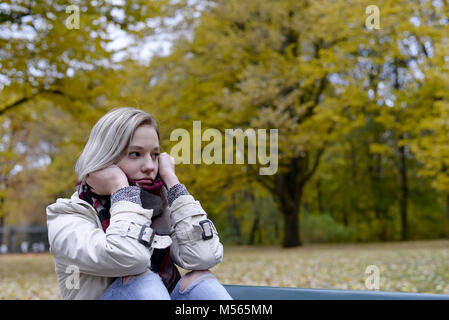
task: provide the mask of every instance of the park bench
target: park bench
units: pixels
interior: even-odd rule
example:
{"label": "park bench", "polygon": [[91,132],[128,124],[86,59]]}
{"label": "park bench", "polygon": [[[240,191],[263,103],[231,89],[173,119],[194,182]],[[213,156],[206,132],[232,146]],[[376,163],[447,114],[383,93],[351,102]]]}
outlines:
{"label": "park bench", "polygon": [[375,291],[349,290],[321,289],[310,289],[298,288],[280,287],[258,286],[230,285],[224,285],[231,296],[236,300],[449,300],[449,295],[437,294],[414,293],[392,292]]}

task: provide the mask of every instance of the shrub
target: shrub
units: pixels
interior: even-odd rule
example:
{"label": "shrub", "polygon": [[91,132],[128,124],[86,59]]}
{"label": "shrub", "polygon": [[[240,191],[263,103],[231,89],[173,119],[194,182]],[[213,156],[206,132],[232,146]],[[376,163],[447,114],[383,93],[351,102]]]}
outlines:
{"label": "shrub", "polygon": [[306,214],[302,217],[301,226],[301,231],[302,239],[304,243],[312,243],[335,242],[349,242],[354,240],[356,233],[353,227],[346,227],[338,223],[328,214],[314,215],[310,215]]}

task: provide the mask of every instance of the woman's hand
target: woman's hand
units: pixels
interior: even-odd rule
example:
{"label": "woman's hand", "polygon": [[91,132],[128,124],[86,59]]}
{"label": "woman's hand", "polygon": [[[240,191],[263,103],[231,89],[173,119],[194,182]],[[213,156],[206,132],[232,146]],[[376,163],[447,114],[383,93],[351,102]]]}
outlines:
{"label": "woman's hand", "polygon": [[180,183],[175,173],[175,163],[174,158],[165,152],[164,152],[159,155],[159,165],[158,172],[159,176],[163,181],[168,189],[169,189],[176,184]]}
{"label": "woman's hand", "polygon": [[124,187],[129,186],[128,180],[126,174],[116,165],[114,164],[102,169],[92,172],[87,175],[86,180],[87,184],[91,187],[93,192],[99,195],[112,195],[116,191]]}

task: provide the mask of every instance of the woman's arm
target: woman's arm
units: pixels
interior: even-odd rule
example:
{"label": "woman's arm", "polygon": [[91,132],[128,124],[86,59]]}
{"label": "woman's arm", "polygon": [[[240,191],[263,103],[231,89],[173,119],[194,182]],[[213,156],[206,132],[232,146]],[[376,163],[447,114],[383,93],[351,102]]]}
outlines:
{"label": "woman's arm", "polygon": [[141,273],[149,266],[153,248],[148,248],[137,240],[143,225],[150,225],[153,211],[145,209],[139,204],[135,202],[137,198],[135,193],[138,187],[126,187],[115,192],[111,197],[112,202],[110,210],[111,216],[109,226],[105,233],[98,226],[96,215],[93,209],[70,201],[66,199],[60,199],[55,203],[47,207],[47,220],[50,248],[51,252],[59,262],[65,265],[73,265],[78,267],[81,273],[110,277],[116,277]]}
{"label": "woman's arm", "polygon": [[187,270],[203,270],[211,268],[223,260],[223,248],[214,225],[208,218],[199,201],[197,201],[188,192],[183,184],[175,184],[168,192],[168,200],[171,212],[171,218],[174,231],[172,235],[173,242],[170,253],[172,258],[176,264]]}
{"label": "woman's arm", "polygon": [[207,219],[207,215],[201,206],[201,204],[190,195],[184,185],[180,184],[175,172],[175,162],[173,157],[164,152],[159,156],[159,175],[167,187],[168,191],[168,200],[171,213],[171,223],[174,230],[171,235],[173,242],[170,251],[171,256],[175,263],[185,269],[190,270],[202,270],[211,268],[220,262],[223,256],[223,247],[219,240],[218,234],[212,222]]}

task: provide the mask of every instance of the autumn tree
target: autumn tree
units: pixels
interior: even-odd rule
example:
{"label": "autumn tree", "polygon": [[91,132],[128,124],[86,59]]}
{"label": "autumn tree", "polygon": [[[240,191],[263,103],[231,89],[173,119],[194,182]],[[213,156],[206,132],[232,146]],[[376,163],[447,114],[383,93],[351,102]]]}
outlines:
{"label": "autumn tree", "polygon": [[[349,54],[357,49],[358,39],[364,36],[363,16],[342,1],[329,4],[318,2],[309,3],[293,1],[217,1],[202,16],[193,34],[192,40],[179,40],[172,55],[162,60],[154,60],[153,69],[165,68],[164,78],[155,90],[170,92],[170,103],[176,105],[180,118],[184,113],[189,120],[180,123],[200,119],[210,128],[254,128],[279,129],[279,170],[273,175],[259,175],[260,166],[248,165],[244,174],[249,176],[273,195],[282,213],[285,228],[283,245],[287,247],[300,245],[299,224],[299,211],[304,187],[316,170],[326,146],[345,125],[352,126],[344,115],[360,104],[357,100],[345,99],[344,94],[349,88],[341,86],[339,90],[333,81],[344,76],[353,67],[354,57]],[[241,167],[223,169],[224,174],[237,172],[242,175]],[[362,3],[358,5],[362,13]],[[329,33],[331,27],[335,32]]]}
{"label": "autumn tree", "polygon": [[[366,110],[373,109],[373,120],[394,136],[391,146],[401,179],[401,210],[403,240],[407,237],[408,172],[407,162],[410,157],[406,141],[411,136],[405,122],[420,118],[421,108],[417,112],[409,101],[414,99],[409,90],[419,87],[416,74],[417,69],[428,66],[426,52],[430,41],[438,41],[446,24],[440,21],[439,6],[427,2],[417,6],[404,1],[383,1],[378,4],[381,16],[381,29],[368,29],[365,24],[367,18],[365,11],[369,3],[365,1],[321,1],[307,2],[287,1],[215,1],[201,17],[190,39],[180,39],[169,57],[155,61],[151,68],[162,75],[154,91],[168,93],[167,109],[176,106],[179,123],[190,127],[192,120],[199,120],[214,128],[256,128],[279,129],[279,168],[275,175],[259,175],[258,166],[247,165],[245,173],[269,191],[276,200],[284,221],[284,247],[301,245],[299,230],[301,204],[304,188],[316,171],[326,147],[340,136],[365,123]],[[372,156],[382,159],[382,141],[373,139]],[[438,24],[442,27],[432,28],[431,24]],[[224,175],[233,170],[223,169]],[[416,18],[422,23],[416,26]],[[222,175],[216,175],[219,181]]]}
{"label": "autumn tree", "polygon": [[[18,222],[21,209],[17,204],[24,204],[23,200],[28,198],[28,220],[41,220],[45,201],[68,192],[74,185],[73,163],[81,147],[85,143],[88,131],[98,118],[115,105],[108,104],[119,90],[122,60],[140,45],[143,39],[149,39],[161,30],[179,28],[179,23],[166,24],[166,20],[180,14],[180,9],[186,18],[181,23],[186,23],[195,11],[194,7],[180,1],[173,5],[166,0],[121,2],[111,1],[50,1],[13,0],[1,2],[0,10],[0,121],[1,135],[0,164],[1,179],[0,188],[0,217],[2,224],[5,217]],[[119,37],[127,41],[125,46],[115,43]]]}

